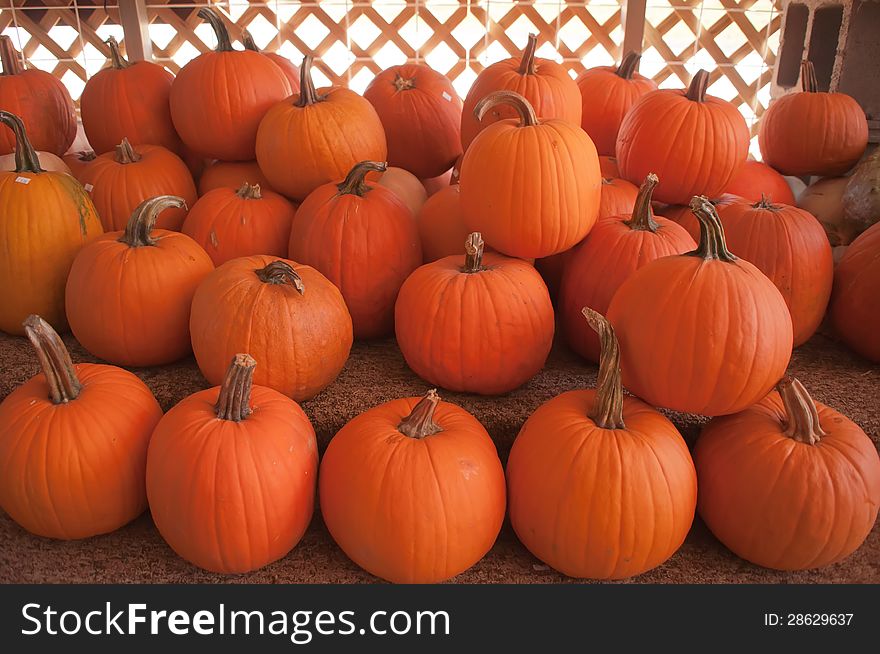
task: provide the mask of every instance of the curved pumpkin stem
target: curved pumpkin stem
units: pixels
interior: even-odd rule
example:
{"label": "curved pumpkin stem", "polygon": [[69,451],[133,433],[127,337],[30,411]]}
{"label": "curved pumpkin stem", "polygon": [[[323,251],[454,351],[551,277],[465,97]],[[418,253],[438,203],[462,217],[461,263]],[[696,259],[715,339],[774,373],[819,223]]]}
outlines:
{"label": "curved pumpkin stem", "polygon": [[216,52],[229,52],[233,51],[232,45],[227,28],[220,14],[215,10],[209,7],[204,7],[198,11],[198,16],[210,24],[216,36],[217,40]]}
{"label": "curved pumpkin stem", "polygon": [[632,78],[638,67],[639,62],[642,54],[630,51],[624,57],[620,65],[615,72],[620,77],[628,80]]}
{"label": "curved pumpkin stem", "polygon": [[401,421],[396,429],[409,438],[420,439],[441,432],[442,428],[433,421],[433,415],[437,406],[441,401],[436,389],[430,389],[416,405],[408,416]]}
{"label": "curved pumpkin stem", "polygon": [[186,207],[185,201],[182,197],[170,195],[161,195],[146,200],[136,207],[126,225],[125,231],[118,241],[127,245],[132,248],[136,247],[155,246],[157,242],[151,235],[159,214],[167,208],[175,208]]}
{"label": "curved pumpkin stem", "polygon": [[619,345],[613,327],[605,317],[585,306],[582,311],[590,326],[598,335],[600,342],[600,358],[595,401],[589,416],[601,429],[625,429],[623,414],[623,391],[620,370],[620,358]]}
{"label": "curved pumpkin stem", "polygon": [[259,184],[252,185],[245,181],[240,188],[236,192],[237,196],[243,199],[249,200],[260,199],[262,198],[261,189]]}
{"label": "curved pumpkin stem", "polygon": [[817,76],[815,72],[815,68],[813,64],[810,60],[806,59],[801,62],[801,81],[803,92],[814,93],[819,92],[819,88]]}
{"label": "curved pumpkin stem", "polygon": [[126,164],[136,163],[142,159],[142,155],[136,152],[126,137],[123,137],[122,141],[119,145],[115,146],[115,155],[114,159],[117,163]]}
{"label": "curved pumpkin stem", "polygon": [[241,30],[241,40],[245,50],[247,50],[259,53],[261,52],[259,48],[255,42],[252,35],[247,28]]}
{"label": "curved pumpkin stem", "polygon": [[343,181],[337,187],[340,195],[345,195],[350,194],[362,197],[373,188],[365,183],[365,177],[370,172],[384,172],[387,168],[387,164],[383,162],[367,161],[361,161],[354,166],[349,172]]}
{"label": "curved pumpkin stem", "polygon": [[689,204],[691,210],[700,222],[700,239],[697,249],[689,253],[688,256],[695,256],[708,260],[715,259],[727,262],[733,262],[738,259],[727,249],[723,227],[714,205],[704,196],[694,196]]}
{"label": "curved pumpkin stem", "polygon": [[466,254],[465,259],[465,263],[462,269],[463,273],[476,273],[482,271],[484,268],[482,263],[482,259],[484,251],[484,242],[479,232],[473,232],[466,238],[465,247]]}
{"label": "curved pumpkin stem", "polygon": [[392,82],[398,92],[409,90],[416,88],[415,79],[413,78],[405,78],[401,76],[399,72],[398,72],[395,77],[394,81]]}
{"label": "curved pumpkin stem", "polygon": [[44,320],[39,316],[32,314],[23,323],[26,335],[36,352],[50,391],[50,399],[55,405],[69,402],[77,398],[82,388],[82,384],[78,379],[68,351],[57,332]]}
{"label": "curved pumpkin stem", "polygon": [[0,38],[0,63],[2,63],[2,76],[8,76],[17,75],[25,71],[22,61],[18,52],[14,48],[11,37],[3,34]]}
{"label": "curved pumpkin stem", "polygon": [[42,168],[38,157],[28,137],[23,123],[20,117],[4,110],[0,110],[0,121],[11,129],[15,136],[16,147],[15,150],[15,172],[39,173],[46,172]]}
{"label": "curved pumpkin stem", "polygon": [[256,362],[249,354],[235,354],[224,378],[215,407],[216,414],[219,419],[240,422],[253,412],[250,406],[250,396],[253,380],[253,374]]}
{"label": "curved pumpkin stem", "polygon": [[533,107],[525,97],[513,91],[502,90],[491,93],[478,102],[474,109],[474,114],[478,121],[481,121],[487,112],[499,104],[507,104],[513,107],[516,111],[520,120],[520,127],[526,127],[535,126],[540,123]]}
{"label": "curved pumpkin stem", "polygon": [[97,157],[96,153],[92,150],[83,150],[85,151],[80,151],[75,154],[77,160],[83,162],[87,162],[94,161]]}
{"label": "curved pumpkin stem", "polygon": [[134,65],[123,57],[119,49],[119,45],[115,37],[112,36],[103,42],[108,46],[112,69],[121,70]]}
{"label": "curved pumpkin stem", "polygon": [[709,78],[709,73],[705,70],[699,70],[693,78],[686,92],[686,97],[690,100],[697,102],[704,102],[707,90]]}
{"label": "curved pumpkin stem", "polygon": [[818,443],[827,433],[822,429],[816,405],[803,385],[796,378],[788,377],[779,382],[777,389],[782,398],[787,419],[785,430],[785,435],[799,442],[811,445]]}
{"label": "curved pumpkin stem", "polygon": [[311,70],[314,59],[312,55],[306,55],[303,59],[300,69],[300,95],[294,106],[305,107],[315,104],[324,100],[325,96],[319,95],[314,85],[311,74]]}
{"label": "curved pumpkin stem", "polygon": [[304,284],[301,278],[291,265],[281,260],[277,260],[270,263],[264,268],[256,270],[255,273],[262,282],[275,285],[286,284],[293,285],[300,295],[304,295]]}
{"label": "curved pumpkin stem", "polygon": [[658,223],[654,219],[651,204],[653,192],[659,181],[657,175],[649,172],[639,190],[634,206],[631,219],[623,222],[633,230],[648,231],[655,233],[659,227]]}
{"label": "curved pumpkin stem", "polygon": [[528,40],[522,55],[520,65],[518,71],[520,75],[534,75],[537,71],[535,60],[535,53],[537,45],[537,35],[532,33],[528,34]]}

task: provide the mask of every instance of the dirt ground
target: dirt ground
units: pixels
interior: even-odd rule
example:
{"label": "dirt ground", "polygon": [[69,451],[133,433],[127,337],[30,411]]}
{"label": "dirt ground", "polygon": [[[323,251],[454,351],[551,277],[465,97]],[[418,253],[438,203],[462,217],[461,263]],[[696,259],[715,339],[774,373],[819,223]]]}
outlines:
{"label": "dirt ground", "polygon": [[[228,577],[203,572],[177,557],[160,537],[147,513],[113,534],[74,542],[54,541],[29,535],[0,511],[0,582],[184,583],[207,582],[254,583],[367,583],[379,581],[350,562],[333,542],[316,512],[312,525],[299,545],[284,559],[250,574]],[[792,573],[766,570],[743,561],[726,550],[697,518],[685,544],[667,563],[631,581],[647,583],[876,583],[880,582],[880,526],[876,525],[864,545],[847,560],[820,570]],[[303,406],[315,426],[321,450],[344,423],[364,410],[393,398],[423,394],[428,387],[408,369],[394,341],[357,344],[342,374],[332,386]],[[833,406],[857,422],[876,443],[880,442],[880,368],[848,352],[827,336],[819,335],[794,353],[790,369],[818,400]],[[557,344],[544,370],[525,386],[502,398],[489,398],[441,392],[442,398],[465,407],[484,424],[496,443],[504,462],[522,421],[540,404],[560,392],[594,384],[596,370]],[[464,583],[556,583],[573,581],[541,564],[519,544],[509,525],[505,525],[493,549],[482,561],[452,581]],[[207,386],[191,358],[169,367],[135,370],[156,395],[164,411],[189,394]],[[25,339],[0,335],[0,400],[14,388],[38,372],[38,363]],[[669,413],[689,443],[694,443],[702,418]],[[69,335],[66,340],[75,362],[94,361]]]}

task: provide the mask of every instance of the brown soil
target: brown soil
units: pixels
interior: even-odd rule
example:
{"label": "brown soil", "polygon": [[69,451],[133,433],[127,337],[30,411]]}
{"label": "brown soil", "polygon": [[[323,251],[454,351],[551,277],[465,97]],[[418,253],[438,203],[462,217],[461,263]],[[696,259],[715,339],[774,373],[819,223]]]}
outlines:
{"label": "brown soil", "polygon": [[[374,582],[378,580],[358,568],[334,545],[317,512],[308,533],[286,558],[251,574],[227,577],[201,571],[175,556],[158,534],[147,514],[113,534],[81,541],[63,542],[34,537],[0,513],[0,582],[96,582],[113,583],[174,582],[293,583],[304,582]],[[880,527],[876,526],[863,546],[846,561],[818,570],[788,574],[755,567],[727,551],[697,518],[684,546],[667,563],[633,580],[648,583],[773,583],[880,582]],[[348,420],[372,406],[398,397],[422,395],[428,387],[406,367],[394,341],[357,344],[343,373],[333,385],[303,407],[315,426],[322,452],[332,435]],[[816,399],[837,408],[857,422],[876,442],[880,441],[880,368],[846,351],[826,336],[820,335],[794,353],[790,370],[803,382]],[[544,371],[524,387],[502,398],[488,398],[443,392],[444,399],[462,405],[483,423],[496,442],[503,462],[521,424],[539,404],[563,391],[595,383],[595,367],[585,365],[564,348],[556,346]],[[520,545],[508,524],[490,553],[479,563],[453,581],[465,583],[552,583],[572,581],[541,564]],[[135,371],[155,393],[164,411],[191,393],[207,386],[192,359],[174,365]],[[37,362],[25,340],[0,334],[0,399],[38,371]],[[691,415],[669,414],[691,445],[704,419]],[[94,361],[69,335],[65,339],[75,361]]]}

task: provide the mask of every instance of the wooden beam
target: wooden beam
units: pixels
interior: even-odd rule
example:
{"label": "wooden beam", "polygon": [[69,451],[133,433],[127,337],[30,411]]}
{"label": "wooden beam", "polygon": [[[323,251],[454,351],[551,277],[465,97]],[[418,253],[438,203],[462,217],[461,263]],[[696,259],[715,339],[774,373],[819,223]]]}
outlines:
{"label": "wooden beam", "polygon": [[622,19],[624,34],[622,56],[631,51],[640,53],[642,52],[645,29],[645,20],[647,0],[625,0],[622,9]]}
{"label": "wooden beam", "polygon": [[124,33],[125,52],[129,60],[133,61],[152,60],[152,44],[148,30],[149,21],[147,16],[145,0],[119,0],[120,21],[122,25]]}

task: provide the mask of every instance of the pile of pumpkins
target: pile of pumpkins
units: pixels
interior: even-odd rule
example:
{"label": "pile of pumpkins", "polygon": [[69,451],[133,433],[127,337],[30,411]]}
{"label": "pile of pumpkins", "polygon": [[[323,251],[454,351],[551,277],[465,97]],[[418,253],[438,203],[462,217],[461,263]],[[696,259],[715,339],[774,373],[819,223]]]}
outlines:
{"label": "pile of pumpkins", "polygon": [[[178,555],[207,570],[240,574],[282,558],[297,544],[311,520],[316,496],[330,534],[354,563],[393,582],[437,582],[477,563],[493,545],[507,512],[520,541],[538,558],[567,575],[600,579],[630,578],[663,563],[682,545],[697,510],[718,539],[738,555],[761,566],[789,570],[826,566],[851,554],[871,532],[880,504],[880,457],[863,430],[785,375],[792,349],[812,337],[827,310],[842,341],[872,362],[880,359],[880,224],[853,238],[835,271],[824,225],[799,207],[783,175],[840,175],[856,165],[868,144],[865,115],[851,97],[818,92],[809,62],[803,65],[804,90],[775,101],[763,118],[759,143],[767,164],[747,161],[749,130],[735,106],[706,93],[710,75],[701,70],[685,90],[661,90],[637,72],[638,55],[628,54],[619,67],[590,69],[575,83],[561,65],[535,56],[535,36],[521,55],[485,68],[462,104],[448,78],[419,63],[379,72],[362,97],[346,88],[315,89],[308,55],[299,68],[277,55],[260,53],[246,33],[236,50],[219,13],[200,10],[217,34],[217,49],[193,59],[175,77],[153,62],[128,63],[110,39],[111,65],[90,79],[80,101],[84,130],[95,152],[64,156],[75,134],[75,109],[62,85],[48,74],[22,68],[7,37],[1,37],[0,119],[8,172],[0,172],[0,330],[28,337],[44,370],[0,403],[0,506],[25,529],[43,536],[70,540],[115,531],[149,507],[158,530]],[[542,405],[524,424],[504,469],[484,427],[473,416],[431,391],[371,408],[338,431],[320,461],[314,431],[300,405],[334,382],[355,340],[395,336],[408,365],[432,387],[497,396],[519,387],[542,370],[558,323],[571,348],[599,366],[597,388],[564,393]],[[127,367],[166,365],[191,353],[211,387],[187,397],[164,415],[150,391]],[[656,407],[711,416],[692,453],[671,422]],[[87,351],[110,364],[73,364],[58,333],[68,328]],[[854,195],[874,179],[867,169]]]}

